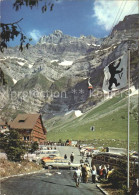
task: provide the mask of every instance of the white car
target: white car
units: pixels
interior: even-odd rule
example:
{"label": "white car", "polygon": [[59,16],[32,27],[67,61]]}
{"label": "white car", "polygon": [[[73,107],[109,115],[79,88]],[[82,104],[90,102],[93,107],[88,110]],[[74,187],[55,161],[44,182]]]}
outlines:
{"label": "white car", "polygon": [[37,156],[37,157],[41,158],[51,156],[60,156],[60,154],[58,150],[41,150],[36,152]]}
{"label": "white car", "polygon": [[76,169],[76,168],[81,166],[81,164],[71,163],[69,161],[65,160],[54,160],[56,161],[49,162],[45,162],[45,168],[52,169],[52,168],[56,168],[71,169]]}

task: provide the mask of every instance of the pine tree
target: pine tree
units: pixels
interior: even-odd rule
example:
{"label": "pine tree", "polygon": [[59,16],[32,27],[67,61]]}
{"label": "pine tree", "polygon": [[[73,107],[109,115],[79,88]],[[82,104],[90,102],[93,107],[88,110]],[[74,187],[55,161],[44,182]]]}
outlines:
{"label": "pine tree", "polygon": [[25,153],[25,147],[24,142],[21,141],[20,136],[18,132],[14,130],[10,130],[8,134],[7,132],[2,138],[1,136],[0,143],[4,145],[2,147],[3,149],[7,155],[8,160],[15,161],[21,161],[22,159],[22,157]]}

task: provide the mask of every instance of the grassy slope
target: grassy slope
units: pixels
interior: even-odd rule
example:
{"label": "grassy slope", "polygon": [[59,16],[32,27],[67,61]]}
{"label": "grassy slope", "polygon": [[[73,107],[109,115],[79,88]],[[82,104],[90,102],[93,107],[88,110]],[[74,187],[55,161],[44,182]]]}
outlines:
{"label": "grassy slope", "polygon": [[18,81],[15,85],[13,89],[16,91],[20,91],[20,90],[24,91],[29,90],[33,90],[33,88],[34,88],[36,84],[40,86],[42,88],[40,89],[47,90],[50,88],[50,87],[52,83],[44,76],[42,74],[38,73],[33,76],[34,77],[29,78],[25,78]]}
{"label": "grassy slope", "polygon": [[[103,103],[92,109],[87,113],[86,113],[80,117],[75,119],[71,117],[67,118],[63,117],[64,118],[55,118],[55,122],[54,122],[53,126],[48,126],[49,131],[47,137],[48,140],[58,141],[60,139],[64,140],[68,139],[77,140],[93,140],[97,139],[97,144],[102,142],[105,145],[109,144],[114,145],[119,145],[124,147],[126,145],[127,137],[127,101],[126,94],[122,94],[122,96],[117,96]],[[134,142],[137,146],[138,134],[137,128],[138,130],[137,121],[133,116],[133,114],[130,114],[130,123],[131,131],[130,136],[131,142]],[[136,96],[132,96],[131,101],[133,105],[137,104],[137,98]],[[95,126],[95,131],[91,131],[90,128],[91,126]],[[132,143],[132,147],[134,147],[134,144]],[[52,118],[51,121],[52,123]]]}

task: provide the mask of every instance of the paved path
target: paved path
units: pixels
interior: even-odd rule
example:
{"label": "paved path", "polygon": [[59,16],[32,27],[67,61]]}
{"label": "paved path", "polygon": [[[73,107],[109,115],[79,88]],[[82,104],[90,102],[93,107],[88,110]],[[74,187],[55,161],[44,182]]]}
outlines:
{"label": "paved path", "polygon": [[11,178],[1,182],[1,195],[102,195],[102,194],[99,189],[97,189],[96,185],[91,183],[91,179],[87,184],[82,183],[81,182],[79,188],[75,188],[75,183],[73,179],[73,171],[65,170],[50,170],[49,174],[47,170],[42,173],[31,175]]}
{"label": "paved path", "polygon": [[57,150],[59,151],[60,155],[64,157],[65,154],[67,154],[67,159],[70,160],[70,156],[73,151],[74,154],[74,162],[76,163],[80,163],[81,156],[80,155],[79,149],[76,147],[62,146],[57,146]]}
{"label": "paved path", "polygon": [[[63,146],[58,146],[56,147],[62,157],[64,157],[65,154],[67,154],[67,159],[70,160],[70,156],[73,151],[74,154],[74,163],[80,163],[80,161],[82,158],[82,156],[80,156],[80,152],[78,148],[77,147]],[[88,158],[88,159],[91,164],[91,158]],[[84,161],[86,158],[87,157],[84,157]]]}
{"label": "paved path", "polygon": [[[1,195],[101,195],[102,193],[97,189],[96,185],[91,183],[91,177],[87,184],[81,183],[80,182],[80,187],[78,188],[75,187],[75,183],[73,179],[73,171],[67,170],[59,170],[53,169],[48,172],[48,170],[46,170],[42,173],[35,174],[26,176],[10,178],[6,180],[1,182]],[[68,160],[70,160],[70,156],[72,152],[75,154],[74,163],[80,163],[80,159],[83,159],[80,155],[79,149],[76,147],[61,146],[57,146],[57,149],[63,158],[66,153],[68,157]],[[91,162],[91,157],[90,160]]]}

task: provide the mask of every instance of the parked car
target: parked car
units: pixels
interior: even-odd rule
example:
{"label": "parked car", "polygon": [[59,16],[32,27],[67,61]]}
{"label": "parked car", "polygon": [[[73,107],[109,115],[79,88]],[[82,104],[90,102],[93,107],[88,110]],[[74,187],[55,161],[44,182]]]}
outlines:
{"label": "parked car", "polygon": [[53,162],[57,160],[64,160],[64,158],[59,156],[60,157],[57,157],[53,156],[55,157],[51,156],[47,156],[49,157],[44,157],[43,156],[42,161],[46,162],[50,161],[48,162]]}
{"label": "parked car", "polygon": [[37,157],[44,158],[42,157],[54,156],[52,157],[56,156],[60,156],[60,154],[58,150],[41,150],[36,152],[37,156]]}
{"label": "parked car", "polygon": [[97,149],[93,147],[84,147],[80,150],[80,154],[81,156],[92,157],[92,153]]}
{"label": "parked car", "polygon": [[37,157],[36,159],[36,154],[34,154],[26,153],[23,158],[29,160],[31,162],[32,161],[36,161]]}
{"label": "parked car", "polygon": [[56,159],[58,160],[53,160],[50,162],[51,161],[46,161],[45,164],[45,168],[51,169],[54,168],[60,168],[63,169],[61,168],[66,169],[75,169],[80,166],[80,164],[72,163],[71,164],[68,160],[64,160],[58,159],[60,160]]}

